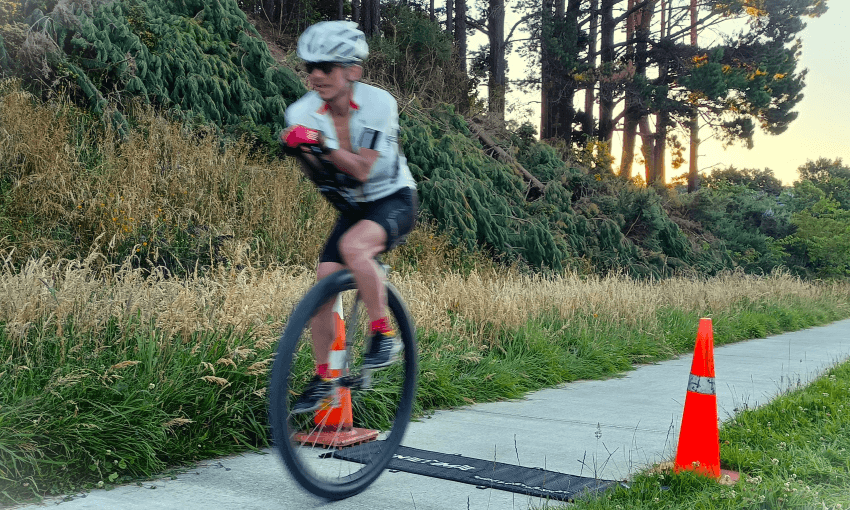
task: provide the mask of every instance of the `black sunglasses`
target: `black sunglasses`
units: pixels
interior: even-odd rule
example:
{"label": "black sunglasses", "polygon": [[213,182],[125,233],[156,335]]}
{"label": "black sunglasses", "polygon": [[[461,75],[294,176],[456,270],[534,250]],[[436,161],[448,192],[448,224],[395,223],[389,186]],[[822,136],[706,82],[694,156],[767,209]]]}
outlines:
{"label": "black sunglasses", "polygon": [[327,75],[331,73],[336,66],[342,66],[338,63],[334,62],[305,62],[305,67],[308,74],[312,73],[314,69],[318,69]]}

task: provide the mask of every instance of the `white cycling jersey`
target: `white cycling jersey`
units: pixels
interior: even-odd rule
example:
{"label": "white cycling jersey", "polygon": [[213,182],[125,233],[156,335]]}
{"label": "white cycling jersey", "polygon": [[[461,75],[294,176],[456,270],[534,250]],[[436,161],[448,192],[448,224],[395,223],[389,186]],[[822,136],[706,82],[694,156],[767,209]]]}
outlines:
{"label": "white cycling jersey", "polygon": [[[398,143],[399,124],[396,100],[387,91],[359,82],[354,82],[349,127],[351,148],[356,152],[363,147],[376,150],[379,156],[372,167],[367,181],[353,190],[356,200],[360,202],[371,202],[390,195],[406,187],[416,189],[416,184]],[[311,91],[287,108],[285,114],[287,126],[300,125],[321,131],[325,138],[326,147],[337,150],[340,146],[328,105],[315,91]]]}

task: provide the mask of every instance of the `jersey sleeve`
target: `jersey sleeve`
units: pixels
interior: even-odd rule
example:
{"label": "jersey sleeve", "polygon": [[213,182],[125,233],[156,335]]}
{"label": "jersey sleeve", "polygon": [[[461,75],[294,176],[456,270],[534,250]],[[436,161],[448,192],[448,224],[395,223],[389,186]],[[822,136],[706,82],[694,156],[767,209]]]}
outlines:
{"label": "jersey sleeve", "polygon": [[285,109],[285,120],[287,127],[295,125],[305,125],[309,120],[308,110],[306,106],[307,101],[302,99],[291,104]]}
{"label": "jersey sleeve", "polygon": [[393,145],[397,143],[398,121],[397,104],[395,99],[387,92],[381,100],[369,105],[369,114],[364,124],[364,128],[358,141],[358,147],[370,149],[386,154],[390,151]]}

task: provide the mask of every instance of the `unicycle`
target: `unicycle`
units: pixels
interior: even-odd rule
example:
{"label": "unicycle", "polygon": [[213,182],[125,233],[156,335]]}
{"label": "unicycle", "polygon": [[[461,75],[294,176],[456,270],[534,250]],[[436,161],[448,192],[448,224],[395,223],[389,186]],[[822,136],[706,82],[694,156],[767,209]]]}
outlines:
{"label": "unicycle", "polygon": [[[303,488],[320,497],[337,500],[357,494],[374,482],[391,460],[404,435],[412,413],[417,377],[417,351],[414,326],[407,309],[396,288],[387,281],[388,317],[403,345],[402,357],[391,366],[375,371],[361,370],[360,365],[369,338],[366,332],[367,314],[357,292],[354,278],[347,269],[322,278],[304,297],[289,318],[279,343],[271,374],[269,392],[269,414],[273,443],[290,474]],[[328,408],[312,413],[291,413],[291,407],[314,373],[310,320],[321,307],[330,302],[334,303],[336,339],[331,355],[331,368],[339,370],[335,383],[338,396]]]}

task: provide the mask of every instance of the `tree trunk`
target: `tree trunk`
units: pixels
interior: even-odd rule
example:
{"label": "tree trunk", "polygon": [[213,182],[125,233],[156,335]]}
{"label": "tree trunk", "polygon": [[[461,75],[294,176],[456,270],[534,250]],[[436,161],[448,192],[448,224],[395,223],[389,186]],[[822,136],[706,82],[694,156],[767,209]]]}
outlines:
{"label": "tree trunk", "polygon": [[262,9],[263,15],[271,24],[275,18],[274,14],[276,1],[274,0],[263,0],[262,5]]}
{"label": "tree trunk", "polygon": [[556,104],[557,111],[556,136],[566,141],[569,147],[572,143],[572,128],[576,114],[574,102],[577,85],[573,76],[573,67],[579,62],[579,19],[581,12],[580,8],[581,0],[569,0],[565,12],[563,2],[556,4],[556,16],[563,21],[566,31],[568,49],[571,53],[572,62],[569,69],[562,69],[559,84],[560,91]]}
{"label": "tree trunk", "polygon": [[371,12],[372,14],[371,3],[375,0],[361,0],[361,7],[360,26],[364,33],[368,36],[370,35],[371,27]]}
{"label": "tree trunk", "polygon": [[667,25],[666,33],[668,38],[669,38],[672,32],[673,14],[673,4],[672,0],[668,1]]}
{"label": "tree trunk", "polygon": [[367,37],[373,37],[379,35],[380,29],[380,0],[362,0],[361,11],[361,24],[363,31]]}
{"label": "tree trunk", "polygon": [[[633,54],[635,61],[635,74],[645,79],[647,69],[649,65],[648,42],[650,37],[651,22],[657,0],[648,0],[647,4],[641,9],[636,11],[633,26],[634,43]],[[650,165],[646,170],[647,176],[651,173],[648,169],[655,165],[652,161],[653,155],[653,140],[647,116],[649,112],[644,103],[644,98],[633,87],[633,103],[630,107],[630,115],[634,117],[631,121],[640,126],[642,139],[642,151],[645,161]],[[631,178],[631,167],[626,169]],[[634,143],[634,134],[632,134],[632,143]]]}
{"label": "tree trunk", "polygon": [[[631,179],[631,176],[639,117],[639,111],[634,104],[635,100],[633,96],[635,92],[631,87],[627,87],[624,99],[624,110],[623,141],[621,162],[619,174],[622,179]],[[626,20],[626,55],[627,61],[633,64],[635,56],[634,35],[637,13],[631,13]],[[631,11],[635,4],[635,0],[628,0],[627,5],[627,12]]]}
{"label": "tree trunk", "polygon": [[648,186],[654,178],[655,157],[654,146],[654,135],[651,130],[648,116],[644,115],[639,119],[639,131],[642,143],[641,152],[644,159],[645,173],[645,178]]}
{"label": "tree trunk", "polygon": [[660,27],[659,40],[664,39],[665,37],[666,9],[665,4],[665,0],[661,0],[660,9]]}
{"label": "tree trunk", "polygon": [[[616,28],[613,13],[613,6],[617,0],[601,0],[601,44],[600,48],[601,66],[604,72],[610,72],[615,59],[614,37]],[[605,141],[611,141],[613,133],[614,84],[603,80],[600,84],[599,100],[600,104],[599,123],[599,138]]]}
{"label": "tree trunk", "polygon": [[337,0],[337,20],[343,20],[344,18],[344,0]]}
{"label": "tree trunk", "polygon": [[[580,12],[580,0],[570,0],[567,4],[562,0],[544,2],[543,24],[541,28],[541,91],[544,115],[541,116],[541,138],[558,138],[565,141],[569,146],[572,142],[572,128],[576,115],[574,102],[577,85],[572,76],[572,68],[579,59],[578,50],[578,20]],[[559,49],[560,58],[552,50],[552,44],[563,45]]]}
{"label": "tree trunk", "polygon": [[553,62],[549,44],[547,39],[551,31],[552,19],[554,5],[553,0],[543,0],[542,4],[540,36],[541,60],[541,120],[540,135],[541,139],[549,139],[553,137],[553,132],[552,128],[553,122],[550,95],[550,91],[553,87]]}
{"label": "tree trunk", "polygon": [[490,78],[489,83],[488,106],[490,114],[500,119],[504,119],[505,109],[505,98],[507,86],[506,79],[506,63],[504,30],[505,16],[505,7],[504,0],[490,0],[490,6],[488,14],[488,31],[490,46]]}
{"label": "tree trunk", "polygon": [[689,161],[688,184],[688,193],[695,192],[699,186],[698,164],[699,134],[699,126],[698,113],[695,111],[691,116],[689,123],[690,140],[689,149]]}
{"label": "tree trunk", "polygon": [[[699,187],[698,162],[699,136],[699,124],[698,113],[695,107],[689,123],[690,133],[689,162],[688,185],[688,192],[691,193],[696,191]],[[691,0],[691,6],[690,10],[691,18],[691,45],[697,47],[697,0]]]}
{"label": "tree trunk", "polygon": [[453,36],[454,34],[454,21],[453,16],[454,12],[454,0],[446,0],[446,32]]}
{"label": "tree trunk", "polygon": [[373,30],[369,35],[374,37],[380,35],[381,25],[381,21],[380,0],[372,0],[372,16]]}
{"label": "tree trunk", "polygon": [[526,198],[531,201],[543,196],[545,185],[529,172],[510,155],[506,152],[474,122],[469,122],[468,125],[471,131],[479,140],[485,148],[485,153],[509,166],[529,184],[529,191]]}
{"label": "tree trunk", "polygon": [[669,113],[663,110],[657,114],[655,136],[653,147],[653,159],[654,165],[651,172],[651,181],[647,181],[649,185],[663,185],[666,181],[666,138],[669,120]]}
{"label": "tree trunk", "polygon": [[[597,49],[598,16],[596,12],[598,8],[598,0],[591,0],[590,7],[590,25],[588,37],[588,63],[592,69],[596,69]],[[593,137],[594,131],[593,113],[595,100],[595,86],[592,79],[585,90],[585,99],[583,123],[582,129],[585,135]]]}
{"label": "tree trunk", "polygon": [[352,20],[358,23],[362,29],[361,16],[361,0],[351,0],[352,8]]}
{"label": "tree trunk", "polygon": [[[664,185],[666,181],[666,173],[665,169],[666,161],[666,148],[667,132],[670,125],[670,114],[666,106],[662,104],[656,113],[656,125],[654,137],[652,142],[653,162],[654,163],[650,170],[647,182],[648,185]],[[659,75],[655,83],[663,86],[668,82],[668,78],[670,66],[669,56],[665,56],[663,60],[659,62]]]}
{"label": "tree trunk", "polygon": [[626,113],[624,119],[622,156],[619,175],[624,179],[631,179],[631,174],[634,157],[634,153],[639,116],[635,114],[631,99],[626,97]]}
{"label": "tree trunk", "polygon": [[460,69],[464,75],[468,75],[467,56],[467,38],[466,21],[467,9],[466,0],[456,0],[455,25],[455,40],[457,43],[457,47],[459,58]]}

